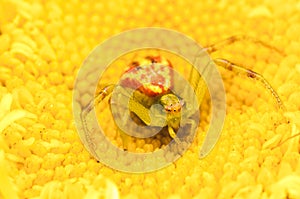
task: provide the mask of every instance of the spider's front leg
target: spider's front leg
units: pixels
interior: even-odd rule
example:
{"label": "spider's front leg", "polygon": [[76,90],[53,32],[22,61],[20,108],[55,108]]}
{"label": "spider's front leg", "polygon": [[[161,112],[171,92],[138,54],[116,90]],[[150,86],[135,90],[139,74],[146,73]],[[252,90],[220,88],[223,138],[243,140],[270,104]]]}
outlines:
{"label": "spider's front leg", "polygon": [[277,93],[266,79],[261,75],[251,70],[238,65],[231,62],[225,59],[214,59],[213,61],[219,66],[223,67],[224,68],[237,74],[240,74],[244,76],[259,82],[271,93],[276,102],[278,106],[281,110],[285,110],[285,108],[278,94]]}
{"label": "spider's front leg", "polygon": [[[253,79],[262,83],[265,88],[272,94],[278,105],[281,110],[285,110],[284,106],[277,93],[276,92],[265,78],[261,75],[251,70],[237,64],[231,62],[225,59],[214,59],[213,62],[222,67],[237,74],[240,74],[246,77]],[[286,54],[281,50],[265,42],[255,38],[245,35],[236,35],[225,39],[225,40],[216,43],[205,47],[204,50],[208,53],[210,54],[220,50],[224,47],[238,42],[245,41],[251,42],[257,44],[258,44],[266,48],[274,51],[283,56]]]}
{"label": "spider's front leg", "polygon": [[282,55],[284,55],[284,53],[282,51],[275,47],[265,42],[255,38],[245,35],[235,35],[230,37],[216,43],[205,47],[204,50],[210,54],[219,50],[226,46],[233,45],[231,44],[237,43],[242,41],[246,41],[261,45],[261,46],[265,46],[263,47],[273,50]]}

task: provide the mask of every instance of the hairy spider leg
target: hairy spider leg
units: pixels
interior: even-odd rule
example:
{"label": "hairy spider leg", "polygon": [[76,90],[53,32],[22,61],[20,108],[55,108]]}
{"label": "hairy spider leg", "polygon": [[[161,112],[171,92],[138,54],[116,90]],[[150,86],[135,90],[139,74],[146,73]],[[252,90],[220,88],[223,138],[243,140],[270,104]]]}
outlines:
{"label": "hairy spider leg", "polygon": [[[272,150],[276,148],[279,147],[290,140],[292,140],[292,139],[300,136],[300,133],[295,124],[293,127],[292,125],[292,135],[289,137],[285,139],[280,141],[277,145],[278,146],[271,147],[271,151]],[[296,141],[297,143],[296,139],[294,142]],[[298,140],[299,142],[299,137]]]}
{"label": "hairy spider leg", "polygon": [[255,38],[245,35],[235,35],[218,42],[214,44],[204,47],[204,50],[209,53],[209,54],[217,51],[226,46],[231,45],[235,43],[243,41],[247,41],[258,44],[265,47],[269,49],[271,49],[282,55],[285,55],[285,53],[279,49],[265,42]]}
{"label": "hairy spider leg", "polygon": [[[214,59],[213,62],[218,65],[228,70],[255,80],[260,82],[272,95],[276,101],[278,105],[279,109],[283,111],[286,110],[279,96],[266,79],[261,75],[251,70],[237,64],[235,64],[225,59]],[[243,35],[235,35],[214,44],[204,47],[204,51],[211,54],[225,47],[233,44],[237,42],[246,41],[251,42],[272,50],[284,57],[285,53],[277,48],[265,42],[255,38],[249,36]],[[204,97],[205,91],[204,89],[206,88],[205,83],[203,79],[196,69],[192,68],[190,74],[189,81],[193,87],[198,98],[198,103],[199,101],[200,105]],[[285,142],[289,139],[282,141]]]}
{"label": "hairy spider leg", "polygon": [[281,110],[285,110],[285,108],[279,96],[276,92],[272,87],[268,81],[261,75],[249,69],[247,69],[243,67],[233,63],[225,59],[218,58],[213,60],[217,65],[222,67],[237,74],[239,74],[252,79],[260,82],[272,95],[276,101],[276,102]]}
{"label": "hairy spider leg", "polygon": [[114,85],[109,85],[105,87],[104,87],[93,100],[88,103],[86,107],[83,108],[81,113],[80,115],[83,126],[84,131],[86,132],[85,135],[87,142],[89,146],[92,150],[91,152],[95,155],[94,149],[96,148],[95,144],[92,140],[91,136],[91,132],[88,129],[87,121],[86,118],[89,112],[95,107],[95,103],[99,104],[99,103],[109,95],[110,95],[114,87]]}
{"label": "hairy spider leg", "polygon": [[[254,79],[262,83],[267,90],[272,94],[276,101],[280,109],[280,110],[285,111],[286,109],[283,104],[279,96],[276,92],[268,82],[263,76],[251,70],[233,63],[227,60],[223,59],[214,59],[213,61],[218,65],[226,69],[243,75],[248,77],[249,78]],[[247,41],[252,42],[258,44],[275,51],[276,52],[285,57],[285,53],[281,50],[275,47],[255,38],[244,35],[237,35],[228,38],[215,44],[209,45],[204,48],[208,53],[212,53],[217,51],[224,47],[235,43],[241,41]],[[293,135],[280,142],[277,146],[272,148],[273,149],[282,145],[293,138],[300,136],[300,133],[297,133]]]}
{"label": "hairy spider leg", "polygon": [[82,113],[81,112],[82,117],[86,117],[86,116],[95,106],[95,104],[99,104],[102,101],[108,96],[111,94],[114,88],[114,85],[109,85],[107,86],[106,86],[102,89],[101,90],[91,102],[89,102],[87,106],[83,108]]}
{"label": "hairy spider leg", "polygon": [[[266,79],[261,75],[251,70],[237,64],[231,62],[227,60],[223,59],[218,59],[212,60],[218,65],[228,70],[245,76],[253,79],[262,83],[263,85],[272,95],[275,98],[278,105],[281,110],[285,110],[285,108],[279,96]],[[260,45],[264,47],[272,50],[283,56],[285,55],[285,53],[279,49],[265,42],[255,38],[245,35],[234,35],[236,36],[232,36],[214,44],[206,46],[204,49],[206,52],[211,53],[215,52],[221,49],[226,46],[231,45],[237,42],[246,41],[252,42]]]}

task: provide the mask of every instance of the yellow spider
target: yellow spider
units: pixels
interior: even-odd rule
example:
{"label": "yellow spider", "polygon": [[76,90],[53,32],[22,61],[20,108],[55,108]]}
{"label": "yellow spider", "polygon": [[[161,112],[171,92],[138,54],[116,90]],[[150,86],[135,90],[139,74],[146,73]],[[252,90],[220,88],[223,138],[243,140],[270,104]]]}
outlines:
{"label": "yellow spider", "polygon": [[[191,111],[191,107],[195,105],[190,105],[176,93],[174,93],[172,89],[174,82],[172,66],[171,61],[161,56],[146,56],[141,62],[133,61],[124,72],[117,89],[115,85],[109,85],[104,87],[97,95],[94,101],[89,103],[83,110],[81,116],[85,127],[86,123],[86,115],[94,108],[95,104],[101,103],[101,101],[113,93],[113,91],[129,97],[128,103],[118,96],[112,96],[111,105],[116,105],[120,104],[127,105],[130,111],[130,118],[120,119],[117,123],[124,128],[120,131],[124,147],[126,151],[129,136],[122,132],[131,127],[126,126],[128,119],[139,120],[142,125],[150,127],[154,126],[162,127],[166,127],[170,136],[177,143],[183,141],[177,137],[177,132],[180,127],[190,123],[192,131],[197,127],[197,122],[191,116],[196,114],[195,111]],[[283,103],[278,95],[265,78],[259,74],[255,72],[224,59],[213,59],[215,64],[235,73],[260,82],[272,95],[280,109],[284,109]],[[210,54],[218,50],[224,46],[232,44],[238,41],[245,40],[256,43],[282,54],[279,50],[259,40],[245,36],[234,36],[215,44],[205,47],[203,50]],[[192,85],[193,91],[197,95],[198,104],[197,110],[203,99],[205,91],[205,84],[201,79],[201,75],[193,69],[190,74],[189,83]],[[124,114],[118,110],[112,112],[118,112],[120,118]],[[186,106],[186,112],[183,112],[183,106]],[[182,117],[187,118],[182,124]],[[139,132],[142,134],[145,132]]]}

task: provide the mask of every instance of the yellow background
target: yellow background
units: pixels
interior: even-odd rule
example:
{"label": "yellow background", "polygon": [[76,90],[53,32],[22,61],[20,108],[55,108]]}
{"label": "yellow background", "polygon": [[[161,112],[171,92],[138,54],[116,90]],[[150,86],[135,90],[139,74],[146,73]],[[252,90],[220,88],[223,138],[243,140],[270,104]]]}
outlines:
{"label": "yellow background", "polygon": [[[300,198],[300,170],[299,137],[290,140],[279,146],[284,139],[299,132],[300,124],[300,49],[300,3],[296,1],[225,1],[169,1],[165,0],[153,1],[83,1],[76,0],[64,1],[37,1],[0,0],[0,157],[0,198],[94,198],[100,197],[115,198],[262,198]],[[72,88],[78,70],[84,59],[94,47],[112,35],[134,28],[149,26],[170,28],[181,32],[191,37],[203,46],[215,43],[230,36],[239,34],[248,35],[264,41],[282,50],[285,55],[280,55],[271,50],[250,42],[240,42],[212,55],[212,57],[222,57],[250,68],[263,75],[279,94],[287,110],[281,113],[271,97],[261,85],[221,69],[227,93],[227,116],[220,140],[213,151],[207,158],[198,160],[198,152],[208,126],[209,115],[208,106],[209,102],[205,102],[201,116],[203,121],[200,125],[197,136],[192,146],[183,157],[167,168],[148,174],[128,174],[115,171],[99,163],[89,155],[80,141],[75,128],[72,113]]]}

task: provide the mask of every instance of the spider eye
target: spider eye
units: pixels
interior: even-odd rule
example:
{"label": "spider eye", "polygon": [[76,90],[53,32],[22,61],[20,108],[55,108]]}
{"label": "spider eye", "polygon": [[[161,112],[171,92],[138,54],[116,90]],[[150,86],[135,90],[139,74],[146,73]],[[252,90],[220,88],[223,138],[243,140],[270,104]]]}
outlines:
{"label": "spider eye", "polygon": [[132,67],[136,67],[139,66],[139,63],[135,61],[134,60],[131,64]]}
{"label": "spider eye", "polygon": [[141,66],[136,66],[135,69],[138,70],[142,69]]}

